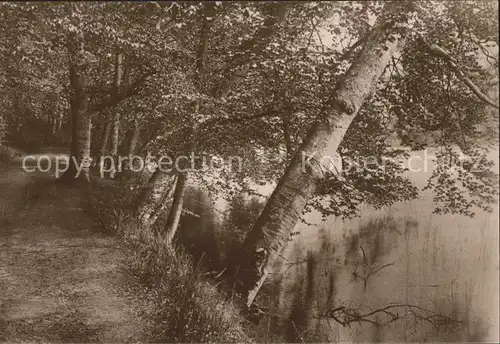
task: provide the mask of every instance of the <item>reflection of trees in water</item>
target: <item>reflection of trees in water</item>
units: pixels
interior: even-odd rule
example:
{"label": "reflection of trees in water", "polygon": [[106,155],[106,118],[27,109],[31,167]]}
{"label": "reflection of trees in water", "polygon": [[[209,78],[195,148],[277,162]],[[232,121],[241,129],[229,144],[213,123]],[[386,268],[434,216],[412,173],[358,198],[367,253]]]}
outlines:
{"label": "reflection of trees in water", "polygon": [[[397,244],[399,234],[397,221],[389,217],[387,218],[370,220],[356,231],[345,233],[340,241],[334,242],[325,229],[319,231],[320,241],[320,247],[318,251],[308,251],[305,258],[299,258],[304,256],[301,247],[296,246],[293,252],[294,259],[283,263],[288,266],[289,277],[284,279],[284,283],[289,283],[290,296],[281,300],[280,308],[288,313],[285,329],[287,340],[295,342],[305,340],[326,340],[325,333],[329,330],[324,328],[319,320],[313,322],[314,318],[320,318],[327,310],[332,309],[340,302],[345,301],[338,298],[346,295],[338,295],[339,287],[343,284],[359,283],[363,285],[387,265],[380,263],[382,257],[390,252]],[[355,269],[363,264],[365,265],[364,273]],[[381,331],[374,331],[375,337],[382,338]],[[346,280],[345,276],[351,275],[351,279]],[[357,278],[352,274],[357,271]],[[288,288],[284,284],[281,288]]]}
{"label": "reflection of trees in water", "polygon": [[[396,258],[386,259],[397,248],[406,249],[397,243],[417,233],[418,222],[409,218],[397,219],[388,217],[368,221],[356,230],[347,232],[338,240],[332,240],[325,230],[319,232],[318,251],[307,250],[296,242],[289,258],[282,261],[286,273],[282,280],[280,304],[277,312],[287,316],[281,322],[286,342],[304,342],[346,340],[378,342],[389,340],[393,341],[404,340],[444,340],[448,341],[463,340],[468,341],[480,339],[488,334],[482,322],[471,323],[466,311],[468,307],[460,298],[445,299],[439,307],[422,300],[398,303],[399,299],[381,300],[388,295],[381,291],[379,295],[375,285],[380,285],[383,271],[395,269],[405,269],[404,265]],[[340,336],[348,336],[341,340]]]}
{"label": "reflection of trees in water", "polygon": [[212,203],[209,197],[204,191],[197,189],[192,189],[185,195],[184,208],[189,209],[189,213],[185,213],[181,218],[179,225],[179,229],[176,234],[176,239],[177,243],[183,246],[193,257],[195,264],[201,263],[208,269],[218,270],[220,266],[220,251],[218,243],[216,239],[216,230],[219,224],[215,213],[212,209]]}
{"label": "reflection of trees in water", "polygon": [[317,263],[315,255],[310,250],[307,254],[306,265],[306,272],[305,289],[300,285],[297,289],[293,298],[292,303],[291,310],[289,314],[286,327],[285,338],[288,342],[301,342],[307,339],[311,340],[309,333],[309,323],[312,316],[312,307],[314,299],[315,278]]}
{"label": "reflection of trees in water", "polygon": [[369,263],[373,264],[384,255],[388,253],[397,246],[398,238],[401,233],[398,229],[399,225],[395,219],[391,217],[385,217],[378,219],[371,219],[365,224],[360,227],[356,233],[351,231],[348,235],[344,234],[343,237],[345,244],[345,256],[347,263],[351,262],[353,264],[360,263],[364,263],[364,257],[361,255],[360,246],[363,246],[365,250],[365,255],[368,251]]}

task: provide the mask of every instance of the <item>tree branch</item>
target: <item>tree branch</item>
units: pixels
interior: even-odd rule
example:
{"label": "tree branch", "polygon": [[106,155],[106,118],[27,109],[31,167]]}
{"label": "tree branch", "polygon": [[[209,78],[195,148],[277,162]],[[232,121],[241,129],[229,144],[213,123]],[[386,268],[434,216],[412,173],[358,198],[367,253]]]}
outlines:
{"label": "tree branch", "polygon": [[270,109],[254,115],[229,118],[213,118],[205,122],[205,126],[210,127],[214,125],[222,125],[232,123],[246,123],[246,122],[258,119],[276,117],[280,114],[277,110],[273,109]]}
{"label": "tree branch", "polygon": [[481,100],[487,104],[498,109],[499,105],[495,104],[487,95],[483,93],[477,85],[459,68],[455,59],[443,48],[436,44],[432,44],[426,40],[423,36],[420,35],[420,39],[421,41],[430,53],[445,60],[450,68],[465,85]]}
{"label": "tree branch", "polygon": [[[196,75],[195,80],[200,84],[201,80],[203,76],[208,48],[209,41],[212,24],[214,20],[215,10],[215,3],[207,2],[204,7],[202,22],[202,27],[200,33],[200,41],[197,55],[196,68]],[[197,85],[199,87],[202,85]]]}
{"label": "tree branch", "polygon": [[247,74],[252,59],[244,53],[251,51],[257,53],[261,52],[267,45],[278,29],[280,23],[285,19],[288,9],[286,2],[282,2],[277,4],[271,4],[270,17],[265,20],[263,27],[260,28],[251,39],[242,42],[235,56],[228,63],[222,73],[223,77],[218,86],[212,91],[212,95],[216,98],[223,98],[227,96],[233,87],[241,81]]}
{"label": "tree branch", "polygon": [[113,96],[111,92],[104,100],[99,103],[93,105],[91,109],[93,112],[97,111],[101,111],[109,107],[114,106],[118,104],[122,101],[133,96],[138,94],[146,80],[157,72],[146,72],[129,85],[125,85],[124,90],[120,91],[117,96]]}
{"label": "tree branch", "polygon": [[364,44],[367,40],[370,35],[370,32],[369,32],[363,36],[353,44],[349,47],[348,46],[347,50],[342,53],[339,58],[339,61],[342,61],[348,59],[356,49]]}
{"label": "tree branch", "polygon": [[[393,304],[370,311],[366,313],[361,313],[359,309],[345,306],[340,306],[327,311],[324,315],[328,318],[331,318],[343,326],[350,326],[351,323],[368,322],[376,326],[386,325],[403,318],[406,314],[410,314],[416,319],[423,320],[435,326],[454,324],[459,324],[463,322],[452,318],[445,315],[416,305],[402,303],[400,304]],[[376,317],[381,312],[389,317],[388,321],[383,322]],[[398,310],[402,309],[406,309],[407,313],[399,314]]]}

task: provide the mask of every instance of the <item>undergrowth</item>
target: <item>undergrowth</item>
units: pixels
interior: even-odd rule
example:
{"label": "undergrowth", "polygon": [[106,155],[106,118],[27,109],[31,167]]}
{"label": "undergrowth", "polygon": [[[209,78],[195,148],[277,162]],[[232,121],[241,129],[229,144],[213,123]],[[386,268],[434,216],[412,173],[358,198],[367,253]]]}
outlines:
{"label": "undergrowth", "polygon": [[214,282],[209,279],[199,265],[195,265],[189,254],[180,248],[168,248],[154,232],[142,230],[135,222],[130,215],[128,202],[133,199],[137,191],[124,187],[125,182],[98,184],[92,195],[91,207],[94,215],[109,232],[113,232],[120,235],[130,248],[130,269],[145,292],[142,298],[147,301],[143,311],[145,317],[151,320],[151,340],[155,342],[253,342],[248,334],[252,325],[241,315],[238,308],[231,298],[218,290]]}
{"label": "undergrowth", "polygon": [[15,160],[20,158],[21,156],[22,158],[22,153],[18,150],[10,147],[8,146],[4,146],[0,144],[0,164],[6,164],[14,162]]}

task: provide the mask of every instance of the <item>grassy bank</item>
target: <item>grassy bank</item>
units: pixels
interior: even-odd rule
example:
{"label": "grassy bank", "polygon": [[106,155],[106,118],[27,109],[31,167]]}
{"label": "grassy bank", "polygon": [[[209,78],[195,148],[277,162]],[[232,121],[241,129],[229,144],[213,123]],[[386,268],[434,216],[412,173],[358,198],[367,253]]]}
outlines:
{"label": "grassy bank", "polygon": [[130,249],[129,269],[139,282],[139,287],[134,292],[144,306],[143,315],[148,321],[153,342],[244,342],[263,341],[250,334],[254,332],[253,325],[241,315],[240,311],[229,295],[221,292],[200,265],[193,263],[192,257],[180,248],[168,249],[159,237],[148,231],[142,230],[136,226],[126,210],[127,204],[134,197],[134,191],[123,187],[120,183],[103,181],[95,183],[97,186],[92,193],[90,206],[95,215],[109,232],[119,235],[127,244]]}

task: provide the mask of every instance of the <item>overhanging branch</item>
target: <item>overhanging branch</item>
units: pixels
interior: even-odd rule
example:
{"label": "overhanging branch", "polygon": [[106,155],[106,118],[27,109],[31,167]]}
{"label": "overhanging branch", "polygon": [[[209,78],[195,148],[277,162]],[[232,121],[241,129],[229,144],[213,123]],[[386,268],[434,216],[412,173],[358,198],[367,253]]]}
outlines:
{"label": "overhanging branch", "polygon": [[495,103],[485,94],[481,90],[458,66],[456,60],[444,49],[437,44],[433,44],[427,41],[424,37],[420,35],[420,39],[429,52],[435,56],[439,57],[446,61],[446,62],[450,68],[456,75],[479,99],[489,105],[498,109],[500,107]]}

